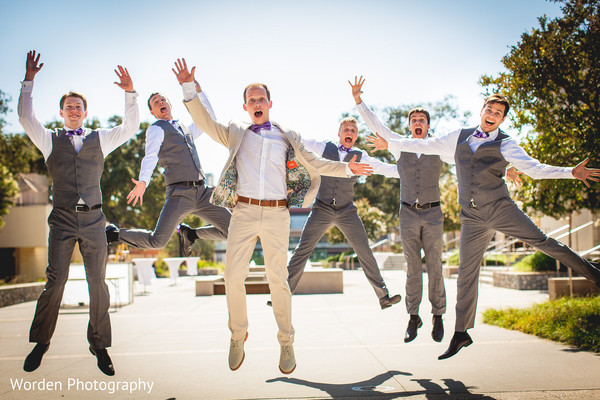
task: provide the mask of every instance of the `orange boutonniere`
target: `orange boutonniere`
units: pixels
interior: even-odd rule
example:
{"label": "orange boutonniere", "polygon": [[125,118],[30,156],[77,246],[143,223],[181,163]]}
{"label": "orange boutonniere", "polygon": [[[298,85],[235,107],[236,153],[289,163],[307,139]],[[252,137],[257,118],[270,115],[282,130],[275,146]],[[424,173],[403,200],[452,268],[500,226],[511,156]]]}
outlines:
{"label": "orange boutonniere", "polygon": [[296,162],[292,160],[291,161],[287,161],[287,165],[288,169],[293,169],[297,167],[298,166]]}

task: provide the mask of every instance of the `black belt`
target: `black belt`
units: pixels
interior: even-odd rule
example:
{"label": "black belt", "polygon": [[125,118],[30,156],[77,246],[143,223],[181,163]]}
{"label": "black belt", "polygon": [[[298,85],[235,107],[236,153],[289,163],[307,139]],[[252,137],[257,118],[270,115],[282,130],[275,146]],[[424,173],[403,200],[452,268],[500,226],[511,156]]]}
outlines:
{"label": "black belt", "polygon": [[402,204],[416,209],[427,209],[440,206],[440,201],[433,202],[422,204],[419,203],[411,204],[403,201]]}
{"label": "black belt", "polygon": [[169,185],[169,186],[174,185],[196,186],[204,186],[205,182],[204,180],[201,180],[197,181],[186,181],[176,182]]}
{"label": "black belt", "polygon": [[86,212],[98,209],[102,207],[102,204],[98,204],[91,207],[88,206],[84,204],[78,204],[74,207],[76,208],[60,207],[54,207],[56,208],[67,211],[72,212]]}

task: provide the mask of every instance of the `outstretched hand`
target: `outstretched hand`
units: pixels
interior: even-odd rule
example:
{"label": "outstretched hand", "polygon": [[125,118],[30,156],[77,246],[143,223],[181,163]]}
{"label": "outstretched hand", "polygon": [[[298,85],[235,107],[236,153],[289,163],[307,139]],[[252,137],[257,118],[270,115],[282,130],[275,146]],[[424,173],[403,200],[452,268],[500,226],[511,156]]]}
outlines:
{"label": "outstretched hand", "polygon": [[192,67],[191,71],[188,71],[186,62],[184,58],[176,60],[175,64],[175,68],[172,69],[179,83],[182,84],[186,82],[194,82],[195,80],[194,76],[196,67]]}
{"label": "outstretched hand", "polygon": [[34,50],[27,53],[25,81],[33,81],[36,74],[40,71],[44,64],[45,63],[38,63],[41,55]]}
{"label": "outstretched hand", "polygon": [[369,164],[361,163],[357,163],[356,160],[357,156],[355,154],[348,165],[350,169],[354,175],[363,175],[368,176],[373,174],[373,169]]}
{"label": "outstretched hand", "polygon": [[354,83],[353,85],[349,79],[348,82],[350,85],[352,89],[352,96],[354,97],[356,104],[360,104],[362,102],[361,95],[363,93],[362,88],[363,83],[364,84],[365,80],[361,75],[358,79],[356,75],[355,77]]}
{"label": "outstretched hand", "polygon": [[512,181],[516,186],[520,186],[522,185],[522,181],[519,175],[523,174],[523,172],[519,171],[513,166],[506,170],[506,178]]}
{"label": "outstretched hand", "polygon": [[143,203],[143,196],[145,192],[146,188],[146,182],[144,181],[138,181],[132,178],[132,181],[135,185],[134,189],[128,194],[127,199],[128,200],[127,204],[129,204],[133,201],[132,207],[136,205],[138,200],[139,200],[140,204],[141,207]]}
{"label": "outstretched hand", "polygon": [[586,168],[585,165],[589,162],[589,158],[587,158],[572,169],[572,173],[575,178],[581,180],[587,187],[591,187],[587,180],[598,182],[600,175],[600,169],[592,168]]}
{"label": "outstretched hand", "polygon": [[366,137],[366,141],[371,142],[366,145],[369,147],[373,147],[371,151],[371,152],[379,150],[387,150],[388,148],[388,141],[376,133]]}
{"label": "outstretched hand", "polygon": [[127,69],[119,65],[117,66],[118,70],[116,69],[114,70],[118,77],[120,81],[121,82],[113,82],[122,89],[128,92],[133,92],[134,90],[133,83],[130,75]]}

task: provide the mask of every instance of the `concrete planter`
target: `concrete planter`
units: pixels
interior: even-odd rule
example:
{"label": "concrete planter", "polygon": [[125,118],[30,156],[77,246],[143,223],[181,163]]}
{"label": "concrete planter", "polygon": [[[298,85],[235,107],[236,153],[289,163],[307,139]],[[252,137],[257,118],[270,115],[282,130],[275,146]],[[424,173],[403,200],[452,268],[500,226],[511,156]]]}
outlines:
{"label": "concrete planter", "polygon": [[11,285],[0,286],[0,307],[2,307],[20,303],[30,301],[37,300],[43,290],[46,283],[44,282],[33,282],[35,283],[30,283]]}
{"label": "concrete planter", "polygon": [[[548,291],[550,300],[565,296],[569,296],[571,291],[569,285],[569,277],[552,277],[548,279]],[[596,295],[600,293],[600,289],[592,282],[583,277],[572,277],[573,295],[576,296]]]}
{"label": "concrete planter", "polygon": [[494,286],[520,290],[548,290],[548,278],[551,277],[556,276],[556,272],[530,272],[508,271],[494,271],[493,276],[493,284]]}

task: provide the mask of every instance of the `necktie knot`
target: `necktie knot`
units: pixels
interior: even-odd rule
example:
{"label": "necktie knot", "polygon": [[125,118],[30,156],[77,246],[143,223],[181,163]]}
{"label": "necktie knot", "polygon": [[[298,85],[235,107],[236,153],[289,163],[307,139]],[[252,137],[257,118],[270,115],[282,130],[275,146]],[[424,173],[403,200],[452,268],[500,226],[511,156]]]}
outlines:
{"label": "necktie knot", "polygon": [[262,124],[253,124],[248,128],[251,130],[256,133],[259,133],[261,129],[270,130],[271,130],[271,125],[270,121],[268,121]]}
{"label": "necktie knot", "polygon": [[339,145],[338,148],[341,151],[348,153],[352,150],[349,148],[344,147],[343,145]]}
{"label": "necktie knot", "polygon": [[66,135],[69,136],[69,137],[74,135],[79,136],[83,135],[83,130],[81,127],[75,130],[67,130]]}
{"label": "necktie knot", "polygon": [[487,138],[489,137],[489,133],[483,132],[482,131],[478,129],[478,131],[477,129],[473,135],[473,136],[477,138]]}

